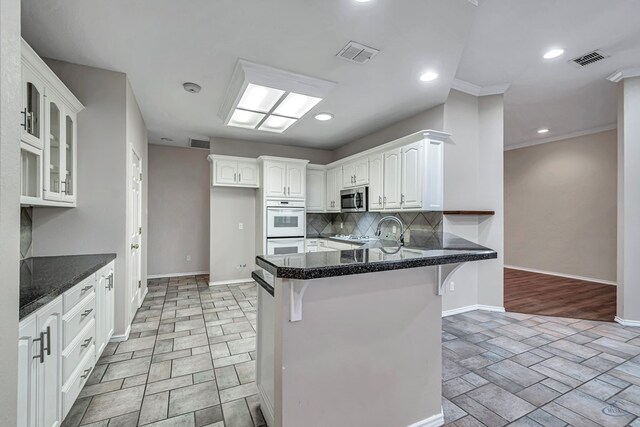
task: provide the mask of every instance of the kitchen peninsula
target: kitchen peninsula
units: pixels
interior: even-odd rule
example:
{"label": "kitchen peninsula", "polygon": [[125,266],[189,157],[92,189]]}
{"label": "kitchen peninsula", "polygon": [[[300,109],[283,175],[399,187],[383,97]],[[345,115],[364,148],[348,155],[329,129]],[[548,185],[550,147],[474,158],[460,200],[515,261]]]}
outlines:
{"label": "kitchen peninsula", "polygon": [[257,383],[262,411],[270,427],[361,426],[399,427],[438,426],[443,424],[441,401],[441,295],[449,274],[464,263],[497,258],[495,251],[447,233],[440,233],[420,248],[398,246],[396,242],[378,241],[368,243],[357,249],[256,257],[256,262],[262,269],[252,275],[260,285],[258,296]]}

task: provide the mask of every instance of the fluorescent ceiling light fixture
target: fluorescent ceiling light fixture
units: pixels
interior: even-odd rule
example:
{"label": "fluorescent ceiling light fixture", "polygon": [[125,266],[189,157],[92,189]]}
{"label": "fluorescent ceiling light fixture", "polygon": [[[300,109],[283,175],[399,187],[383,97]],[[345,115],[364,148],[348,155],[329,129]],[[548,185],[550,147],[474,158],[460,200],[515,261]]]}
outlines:
{"label": "fluorescent ceiling light fixture", "polygon": [[427,82],[432,81],[438,78],[438,74],[432,71],[429,71],[424,73],[420,76],[420,80],[424,82]]}
{"label": "fluorescent ceiling light fixture", "polygon": [[271,132],[281,133],[283,132],[296,122],[296,119],[274,115],[270,115],[260,126],[258,129]]}
{"label": "fluorescent ceiling light fixture", "polygon": [[369,0],[355,0],[356,2],[365,3],[371,1]]}
{"label": "fluorescent ceiling light fixture", "polygon": [[255,84],[249,84],[245,90],[245,91],[237,106],[237,108],[259,112],[266,113],[270,111],[280,99],[285,92],[285,91]]}
{"label": "fluorescent ceiling light fixture", "polygon": [[542,128],[537,131],[538,134],[544,134],[549,132],[549,129],[547,128]]}
{"label": "fluorescent ceiling light fixture", "polygon": [[238,109],[236,109],[230,119],[228,125],[238,127],[253,129],[265,118],[265,114],[249,111]]}
{"label": "fluorescent ceiling light fixture", "polygon": [[543,58],[546,59],[552,59],[560,56],[564,53],[564,49],[562,49],[556,48],[558,49],[554,49],[550,50],[543,55]]}
{"label": "fluorescent ceiling light fixture", "polygon": [[316,115],[315,114],[315,119],[321,121],[327,121],[333,119],[333,114],[329,113],[320,113]]}
{"label": "fluorescent ceiling light fixture", "polygon": [[323,99],[319,98],[295,93],[289,93],[284,99],[276,108],[272,114],[290,117],[298,119],[305,115],[309,111],[319,103]]}

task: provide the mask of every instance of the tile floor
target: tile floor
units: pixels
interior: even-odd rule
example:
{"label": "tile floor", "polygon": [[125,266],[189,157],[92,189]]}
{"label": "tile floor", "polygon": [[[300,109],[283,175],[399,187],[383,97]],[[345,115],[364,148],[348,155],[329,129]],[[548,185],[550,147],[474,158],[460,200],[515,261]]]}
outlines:
{"label": "tile floor", "polygon": [[[128,342],[110,343],[62,426],[128,427],[135,426],[257,427],[265,425],[258,406],[254,380],[256,287],[253,283],[224,287],[208,288],[206,276],[150,280],[148,294],[134,321]],[[626,426],[640,427],[640,340],[640,328],[625,328],[613,323],[509,313],[474,312],[443,318],[443,405],[447,426]]]}

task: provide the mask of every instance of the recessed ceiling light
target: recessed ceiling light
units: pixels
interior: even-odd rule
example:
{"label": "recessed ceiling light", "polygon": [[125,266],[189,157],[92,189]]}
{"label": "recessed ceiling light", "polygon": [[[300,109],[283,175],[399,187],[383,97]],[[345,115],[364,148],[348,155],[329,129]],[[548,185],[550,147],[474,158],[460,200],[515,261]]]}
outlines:
{"label": "recessed ceiling light", "polygon": [[420,76],[420,80],[424,82],[428,82],[437,79],[438,75],[438,74],[432,71],[429,71],[424,73]]}
{"label": "recessed ceiling light", "polygon": [[543,58],[546,59],[552,59],[560,56],[564,53],[564,49],[562,49],[556,48],[558,49],[554,49],[550,50],[543,55]]}
{"label": "recessed ceiling light", "polygon": [[333,119],[333,114],[329,113],[320,113],[316,115],[315,114],[315,119],[321,121],[327,121]]}
{"label": "recessed ceiling light", "polygon": [[173,142],[173,139],[166,137],[162,137],[161,140],[167,142]]}
{"label": "recessed ceiling light", "polygon": [[191,93],[199,93],[201,90],[201,86],[195,83],[189,82],[184,82],[183,85],[184,90]]}
{"label": "recessed ceiling light", "polygon": [[538,130],[537,133],[542,134],[548,133],[549,131],[549,129],[547,128],[542,128]]}

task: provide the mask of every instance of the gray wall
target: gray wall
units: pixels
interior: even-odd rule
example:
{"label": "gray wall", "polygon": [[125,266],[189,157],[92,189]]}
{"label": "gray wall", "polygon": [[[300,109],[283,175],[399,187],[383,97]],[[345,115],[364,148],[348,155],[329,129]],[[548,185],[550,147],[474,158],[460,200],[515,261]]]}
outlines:
{"label": "gray wall", "polygon": [[20,209],[19,205],[20,173],[20,128],[17,124],[16,113],[21,110],[20,4],[19,0],[0,0],[0,81],[0,263],[0,343],[0,359],[2,363],[0,369],[0,412],[5,425],[15,425],[17,421],[17,358],[19,292],[19,251]]}
{"label": "gray wall", "polygon": [[507,265],[613,282],[616,281],[617,141],[615,130],[508,151],[505,152],[505,252]]}
{"label": "gray wall", "polygon": [[[149,240],[148,267],[148,275],[174,275],[182,273],[209,272],[209,228],[210,164],[207,159],[209,152],[202,150],[156,145],[149,145],[149,229],[148,236]],[[186,260],[187,255],[191,255],[191,261]]]}
{"label": "gray wall", "polygon": [[315,164],[327,164],[332,162],[334,154],[333,151],[266,143],[242,140],[210,137],[210,150],[211,154],[225,155],[256,158],[263,155],[302,159],[306,159]]}

